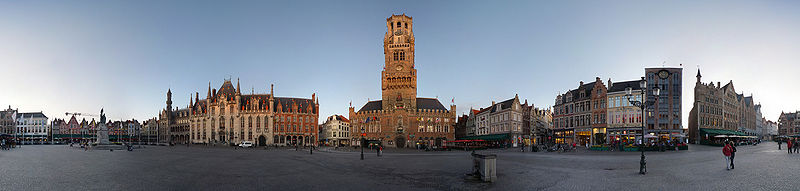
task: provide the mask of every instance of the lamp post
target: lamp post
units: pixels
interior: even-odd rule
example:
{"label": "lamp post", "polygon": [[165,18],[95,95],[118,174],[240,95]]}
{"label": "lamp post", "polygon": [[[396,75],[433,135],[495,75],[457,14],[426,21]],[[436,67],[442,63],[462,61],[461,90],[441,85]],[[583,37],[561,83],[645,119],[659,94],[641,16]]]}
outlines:
{"label": "lamp post", "polygon": [[362,126],[361,131],[361,135],[360,144],[359,144],[361,148],[361,152],[360,156],[361,160],[364,160],[364,145],[365,141],[364,137],[365,133],[365,130]]}
{"label": "lamp post", "polygon": [[640,174],[646,174],[646,161],[643,147],[645,138],[645,111],[646,107],[657,103],[657,100],[660,93],[660,89],[657,85],[653,87],[653,94],[656,100],[652,102],[645,101],[645,93],[647,89],[647,83],[644,77],[641,77],[640,86],[641,100],[631,100],[632,94],[632,88],[627,86],[626,91],[626,95],[628,100],[631,104],[640,108],[642,117],[641,119],[642,123],[641,130],[641,142],[639,146],[641,152],[640,167]]}

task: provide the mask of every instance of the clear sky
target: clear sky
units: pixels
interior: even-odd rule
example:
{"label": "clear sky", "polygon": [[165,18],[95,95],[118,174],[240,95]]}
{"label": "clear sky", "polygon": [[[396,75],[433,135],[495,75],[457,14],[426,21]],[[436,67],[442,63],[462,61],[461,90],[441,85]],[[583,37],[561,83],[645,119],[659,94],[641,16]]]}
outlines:
{"label": "clear sky", "polygon": [[754,96],[768,119],[776,120],[781,111],[800,110],[800,91],[795,83],[800,79],[800,1],[393,1],[37,1],[2,1],[0,5],[0,76],[2,83],[0,106],[18,108],[23,112],[43,111],[51,118],[65,118],[64,112],[97,113],[103,106],[111,119],[153,118],[164,106],[167,88],[172,88],[174,105],[185,107],[195,91],[205,98],[208,82],[218,89],[225,78],[240,79],[243,92],[269,92],[269,84],[274,83],[276,96],[310,98],[313,92],[320,96],[321,118],[334,114],[347,115],[350,100],[358,110],[368,99],[380,99],[380,74],[383,64],[382,39],[385,32],[385,19],[392,14],[406,14],[414,18],[419,97],[437,97],[447,106],[454,97],[460,114],[471,108],[486,107],[493,101],[509,99],[516,94],[537,106],[546,107],[553,105],[556,94],[578,86],[579,81],[591,81],[597,77],[618,81],[638,79],[646,66],[684,66],[683,106],[684,126],[693,100],[694,77],[699,64],[705,81],[733,81],[738,92]]}

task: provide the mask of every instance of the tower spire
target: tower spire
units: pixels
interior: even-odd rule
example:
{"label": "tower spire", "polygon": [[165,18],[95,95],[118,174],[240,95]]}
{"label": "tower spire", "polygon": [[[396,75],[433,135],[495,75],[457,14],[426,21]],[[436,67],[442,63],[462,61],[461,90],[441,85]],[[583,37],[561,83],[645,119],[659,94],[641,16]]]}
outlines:
{"label": "tower spire", "polygon": [[699,67],[698,68],[696,77],[697,79],[697,83],[701,83],[701,79],[702,75],[701,75]]}
{"label": "tower spire", "polygon": [[240,94],[240,92],[241,88],[240,90],[239,78],[237,78],[237,82],[236,93],[239,94]]}

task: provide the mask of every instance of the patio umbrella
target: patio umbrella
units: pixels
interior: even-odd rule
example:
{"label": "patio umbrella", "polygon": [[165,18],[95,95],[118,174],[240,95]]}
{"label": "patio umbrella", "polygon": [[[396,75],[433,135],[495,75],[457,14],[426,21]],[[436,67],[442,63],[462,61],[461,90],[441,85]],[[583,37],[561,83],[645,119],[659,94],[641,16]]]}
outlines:
{"label": "patio umbrella", "polygon": [[717,135],[713,137],[717,138],[721,138],[730,137],[727,135]]}

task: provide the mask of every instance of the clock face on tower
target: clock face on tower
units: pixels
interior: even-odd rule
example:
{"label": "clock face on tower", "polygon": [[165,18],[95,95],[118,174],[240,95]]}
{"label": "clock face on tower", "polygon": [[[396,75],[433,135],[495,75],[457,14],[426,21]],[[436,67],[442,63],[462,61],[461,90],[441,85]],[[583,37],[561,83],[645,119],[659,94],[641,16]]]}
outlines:
{"label": "clock face on tower", "polygon": [[399,71],[403,69],[403,66],[399,65],[395,68],[398,72]]}
{"label": "clock face on tower", "polygon": [[662,70],[657,73],[660,78],[663,79],[667,79],[669,76],[670,75],[668,71],[666,70]]}
{"label": "clock face on tower", "polygon": [[401,29],[396,29],[394,33],[396,35],[401,35],[403,33]]}

